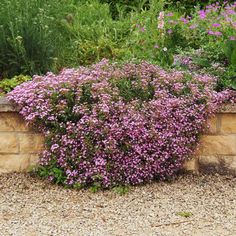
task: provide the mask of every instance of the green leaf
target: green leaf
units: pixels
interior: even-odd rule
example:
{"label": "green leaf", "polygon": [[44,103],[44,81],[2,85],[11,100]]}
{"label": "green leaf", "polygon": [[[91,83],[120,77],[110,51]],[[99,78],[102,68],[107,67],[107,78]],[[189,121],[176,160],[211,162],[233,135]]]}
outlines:
{"label": "green leaf", "polygon": [[231,55],[230,62],[231,64],[236,66],[236,47],[235,47]]}
{"label": "green leaf", "polygon": [[191,212],[177,212],[176,215],[187,218],[193,215]]}

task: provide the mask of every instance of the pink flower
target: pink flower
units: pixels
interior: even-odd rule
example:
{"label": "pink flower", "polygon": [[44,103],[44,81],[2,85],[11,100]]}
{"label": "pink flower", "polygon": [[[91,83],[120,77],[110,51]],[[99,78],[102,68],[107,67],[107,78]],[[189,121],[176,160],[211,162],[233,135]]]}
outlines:
{"label": "pink flower", "polygon": [[205,19],[206,17],[206,11],[202,10],[199,11],[199,16],[201,19]]}
{"label": "pink flower", "polygon": [[190,21],[183,17],[179,19],[181,20],[179,21],[181,21],[185,24],[186,24]]}
{"label": "pink flower", "polygon": [[170,12],[165,15],[169,17],[173,16],[173,14],[174,13]]}
{"label": "pink flower", "polygon": [[189,26],[190,29],[194,29],[197,28],[197,25],[195,24]]}
{"label": "pink flower", "polygon": [[164,11],[163,11],[159,13],[158,22],[158,29],[163,29],[164,27]]}
{"label": "pink flower", "polygon": [[214,34],[214,35],[219,36],[223,35],[222,34],[220,31],[216,31]]}
{"label": "pink flower", "polygon": [[164,19],[165,13],[166,12],[162,11],[159,13],[159,15],[158,19]]}
{"label": "pink flower", "polygon": [[218,23],[213,23],[212,26],[215,27],[220,27],[222,25]]}
{"label": "pink flower", "polygon": [[234,41],[236,40],[236,37],[234,36],[230,36],[229,40]]}
{"label": "pink flower", "polygon": [[208,31],[209,36],[210,35],[214,35],[215,33],[212,31]]}

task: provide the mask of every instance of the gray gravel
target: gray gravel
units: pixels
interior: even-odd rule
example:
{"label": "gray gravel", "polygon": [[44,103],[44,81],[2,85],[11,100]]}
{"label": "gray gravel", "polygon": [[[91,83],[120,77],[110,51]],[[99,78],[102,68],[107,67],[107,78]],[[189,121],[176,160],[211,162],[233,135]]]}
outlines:
{"label": "gray gravel", "polygon": [[206,175],[195,176],[189,175],[182,176],[171,182],[165,182],[149,184],[144,186],[132,187],[127,194],[121,196],[111,190],[97,193],[93,193],[88,190],[79,191],[64,189],[60,187],[52,185],[44,181],[34,178],[27,174],[9,174],[0,176],[0,236],[12,235],[17,236],[39,236],[43,235],[82,236],[180,236],[236,236],[236,179],[230,176]]}

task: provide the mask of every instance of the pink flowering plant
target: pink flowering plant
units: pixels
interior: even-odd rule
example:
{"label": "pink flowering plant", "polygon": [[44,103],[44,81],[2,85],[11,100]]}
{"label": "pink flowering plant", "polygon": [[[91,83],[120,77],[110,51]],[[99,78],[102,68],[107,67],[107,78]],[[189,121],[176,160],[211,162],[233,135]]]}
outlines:
{"label": "pink flowering plant", "polygon": [[45,135],[45,150],[41,153],[38,171],[40,175],[46,177],[53,182],[77,188],[88,186],[93,186],[105,188],[121,185],[132,185],[144,183],[157,179],[163,180],[176,174],[183,166],[184,161],[190,157],[196,149],[200,134],[203,130],[207,120],[225,100],[232,98],[231,92],[227,91],[219,93],[214,91],[215,79],[208,76],[193,76],[177,71],[167,72],[160,68],[146,62],[139,64],[128,63],[123,65],[111,64],[104,60],[99,63],[87,68],[83,67],[76,69],[66,69],[57,75],[50,73],[44,76],[35,76],[32,81],[21,84],[8,94],[8,99],[19,106],[21,114],[25,120],[34,125]]}
{"label": "pink flowering plant", "polygon": [[227,87],[236,88],[234,78],[236,74],[236,30],[235,26],[236,18],[236,1],[225,1],[224,3],[216,2],[206,6],[205,8],[196,7],[191,16],[185,15],[179,18],[175,15],[169,17],[168,23],[174,34],[183,36],[179,41],[183,44],[177,46],[175,53],[173,66],[179,70],[179,64],[181,69],[187,69],[192,72],[201,73],[207,73],[218,77],[218,84],[217,89],[221,90]]}
{"label": "pink flowering plant", "polygon": [[232,41],[236,41],[236,0],[232,3],[225,2],[225,5],[221,6],[219,2],[214,3],[205,7],[204,9],[196,8],[196,12],[191,15],[191,17],[187,16],[181,17],[178,21],[178,25],[182,26],[178,29],[183,34],[186,40],[186,45],[195,48],[202,48],[210,53],[208,55],[214,57],[211,59],[222,60],[225,56],[224,49],[227,44]]}
{"label": "pink flowering plant", "polygon": [[166,18],[168,18],[164,10],[165,1],[151,1],[150,5],[150,9],[146,9],[139,13],[132,13],[131,18],[132,25],[130,34],[126,41],[126,45],[125,46],[129,52],[129,53],[125,59],[132,59],[147,60],[151,62],[155,63],[163,67],[169,67],[173,62],[174,43],[172,40],[172,29],[167,28],[166,23]]}

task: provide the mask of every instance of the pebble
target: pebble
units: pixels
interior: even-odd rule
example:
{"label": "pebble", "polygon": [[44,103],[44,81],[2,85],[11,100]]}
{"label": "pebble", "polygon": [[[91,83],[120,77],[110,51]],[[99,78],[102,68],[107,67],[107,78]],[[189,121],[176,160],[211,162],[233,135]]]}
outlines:
{"label": "pebble", "polygon": [[[187,236],[236,236],[236,179],[232,176],[208,175],[183,175],[170,182],[156,182],[140,186],[131,187],[128,193],[121,196],[111,190],[101,191],[94,194],[88,190],[72,190],[51,184],[46,181],[33,177],[26,173],[0,174],[0,236],[51,236],[61,235],[70,236]],[[183,216],[188,214],[188,218]]]}

